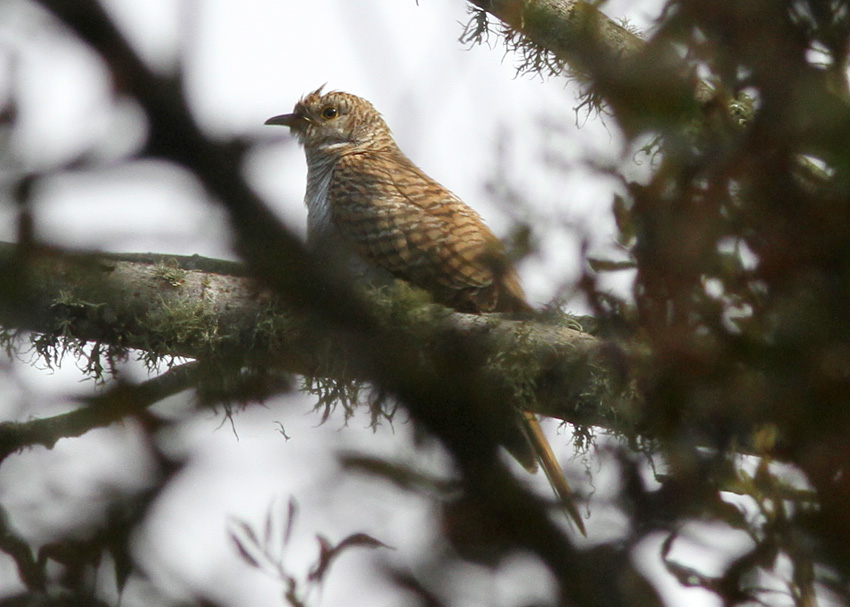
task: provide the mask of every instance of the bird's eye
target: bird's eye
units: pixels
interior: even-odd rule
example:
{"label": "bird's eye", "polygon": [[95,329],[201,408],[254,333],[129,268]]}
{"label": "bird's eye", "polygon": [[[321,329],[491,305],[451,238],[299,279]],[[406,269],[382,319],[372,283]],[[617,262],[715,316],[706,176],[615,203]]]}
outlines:
{"label": "bird's eye", "polygon": [[327,106],[322,110],[321,115],[324,119],[329,120],[336,118],[339,114],[339,109],[334,106]]}

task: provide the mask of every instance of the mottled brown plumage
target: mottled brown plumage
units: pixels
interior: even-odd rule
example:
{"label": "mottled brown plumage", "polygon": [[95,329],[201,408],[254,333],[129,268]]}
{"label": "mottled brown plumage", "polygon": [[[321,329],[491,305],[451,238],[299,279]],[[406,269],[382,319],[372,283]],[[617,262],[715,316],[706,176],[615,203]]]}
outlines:
{"label": "mottled brown plumage", "polygon": [[507,258],[502,244],[485,225],[479,215],[451,192],[425,174],[400,151],[382,117],[368,101],[347,93],[332,92],[322,95],[321,89],[306,96],[296,105],[293,113],[271,119],[269,123],[289,126],[305,147],[309,167],[307,195],[309,238],[321,242],[333,240],[329,232],[344,240],[358,257],[431,293],[435,300],[459,311],[472,313],[499,312],[531,312],[513,266]]}
{"label": "mottled brown plumage", "polygon": [[[309,169],[305,202],[308,208],[308,243],[317,252],[335,257],[372,279],[381,273],[405,280],[429,292],[435,300],[458,311],[478,314],[491,312],[524,313],[532,311],[503,246],[483,222],[478,213],[412,163],[398,147],[381,115],[367,100],[342,92],[323,93],[321,88],[300,99],[292,113],[271,118],[265,124],[288,126],[304,147]],[[534,471],[538,458],[556,492],[582,532],[584,527],[559,464],[534,414],[524,413],[518,426],[521,431],[506,439],[506,446],[525,467]]]}

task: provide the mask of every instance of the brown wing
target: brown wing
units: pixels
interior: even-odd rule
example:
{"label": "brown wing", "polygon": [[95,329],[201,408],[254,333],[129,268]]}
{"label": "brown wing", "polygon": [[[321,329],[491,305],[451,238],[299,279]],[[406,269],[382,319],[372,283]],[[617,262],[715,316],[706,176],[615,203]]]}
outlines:
{"label": "brown wing", "polygon": [[340,159],[335,168],[328,195],[334,224],[363,258],[430,292],[437,301],[464,312],[525,312],[531,309],[526,301],[514,269],[508,261],[501,243],[484,224],[478,214],[449,191],[426,175],[399,151],[353,153]]}

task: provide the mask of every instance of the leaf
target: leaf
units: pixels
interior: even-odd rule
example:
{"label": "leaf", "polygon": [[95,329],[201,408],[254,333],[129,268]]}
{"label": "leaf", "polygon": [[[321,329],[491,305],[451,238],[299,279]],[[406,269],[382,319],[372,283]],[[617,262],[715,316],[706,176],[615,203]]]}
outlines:
{"label": "leaf", "polygon": [[271,546],[272,537],[274,532],[275,523],[274,525],[274,513],[275,509],[271,507],[267,510],[264,529],[264,546]]}
{"label": "leaf", "polygon": [[329,541],[322,536],[316,536],[320,549],[319,559],[315,566],[310,572],[308,576],[308,580],[319,582],[323,579],[334,559],[338,557],[343,550],[353,547],[376,548],[393,548],[365,533],[356,533],[347,537],[335,546],[332,546]]}
{"label": "leaf", "polygon": [[284,539],[283,537],[284,546],[288,545],[298,512],[297,502],[291,496],[288,504],[287,523],[284,533]]}
{"label": "leaf", "polygon": [[624,244],[631,242],[634,238],[635,234],[634,222],[631,207],[623,197],[619,195],[614,195],[613,212],[616,224],[620,232],[620,241]]}
{"label": "leaf", "polygon": [[605,260],[597,258],[588,257],[587,260],[592,270],[596,272],[606,272],[633,269],[636,267],[636,262],[632,260],[615,261],[611,260]]}
{"label": "leaf", "polygon": [[344,469],[377,476],[391,482],[402,489],[410,491],[426,491],[443,495],[456,490],[458,485],[457,481],[430,475],[414,469],[407,465],[382,459],[352,454],[343,456],[339,459]]}
{"label": "leaf", "polygon": [[128,549],[128,543],[120,543],[122,544],[113,545],[108,548],[113,560],[114,572],[116,585],[119,595],[123,593],[123,590],[134,568],[133,560]]}
{"label": "leaf", "polygon": [[261,568],[260,561],[251,553],[262,552],[258,539],[249,525],[242,521],[233,521],[231,527],[228,531],[228,535],[242,558],[250,565],[256,568]]}

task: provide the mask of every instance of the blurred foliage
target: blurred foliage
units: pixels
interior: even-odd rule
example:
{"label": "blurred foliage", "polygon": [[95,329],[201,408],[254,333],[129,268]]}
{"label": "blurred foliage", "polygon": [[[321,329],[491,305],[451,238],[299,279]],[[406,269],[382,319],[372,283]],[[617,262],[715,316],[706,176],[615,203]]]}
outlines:
{"label": "blurred foliage", "polygon": [[229,535],[239,554],[248,564],[278,579],[284,587],[283,597],[290,607],[306,607],[314,603],[332,563],[343,553],[353,548],[391,548],[385,544],[365,533],[353,533],[334,545],[321,535],[317,537],[318,555],[314,564],[304,576],[290,573],[287,561],[293,529],[296,524],[298,511],[297,502],[290,498],[285,516],[273,505],[268,511],[262,528],[257,528],[242,520],[232,520]]}
{"label": "blurred foliage", "polygon": [[[661,599],[632,561],[640,548],[661,534],[660,561],[680,584],[713,592],[724,605],[850,603],[850,262],[850,4],[845,0],[670,0],[643,45],[620,55],[602,52],[606,38],[581,39],[583,29],[541,19],[542,9],[565,3],[507,1],[478,4],[461,38],[466,43],[488,42],[495,35],[519,55],[519,71],[553,75],[568,69],[580,74],[586,103],[600,109],[637,147],[650,135],[654,170],[645,183],[623,181],[623,190],[610,203],[628,260],[589,258],[578,286],[594,310],[594,332],[606,339],[629,384],[634,435],[610,448],[618,473],[618,491],[609,501],[626,520],[623,536],[580,550],[551,521],[543,504],[528,497],[497,463],[493,428],[465,419],[451,428],[442,419],[462,411],[491,412],[479,368],[502,370],[513,396],[530,401],[538,389],[520,349],[491,354],[446,342],[443,359],[422,361],[400,345],[381,354],[402,361],[389,367],[371,352],[379,381],[365,398],[360,384],[324,379],[320,368],[303,386],[317,395],[325,417],[339,404],[348,415],[362,398],[374,404],[374,423],[393,416],[396,401],[408,407],[419,430],[440,439],[456,462],[462,482],[435,480],[406,466],[374,459],[349,460],[349,466],[426,494],[441,505],[441,531],[446,541],[420,569],[394,565],[387,574],[423,605],[453,604],[444,582],[461,560],[496,567],[518,551],[536,556],[558,582],[561,605],[662,605]],[[289,382],[240,368],[180,366],[140,385],[114,382],[103,397],[64,418],[0,426],[3,458],[26,446],[52,443],[131,415],[143,425],[158,468],[134,496],[103,496],[112,505],[102,526],[81,539],[72,533],[35,549],[13,526],[0,506],[0,550],[14,561],[20,578],[20,594],[0,598],[0,605],[105,604],[94,574],[108,566],[119,594],[136,570],[130,535],[179,466],[156,449],[156,433],[166,422],[145,410],[152,403],[189,386],[199,387],[199,404],[250,402],[289,388]],[[113,72],[117,92],[136,97],[151,119],[152,141],[139,155],[168,159],[200,174],[199,158],[213,167],[202,180],[230,209],[249,266],[283,296],[298,285],[296,272],[269,280],[269,271],[295,255],[271,253],[272,240],[246,238],[249,197],[215,166],[216,153],[237,166],[246,142],[197,148],[194,130],[174,130],[186,110],[176,75],[161,88],[118,41],[97,3],[44,0],[41,4],[96,50]],[[254,566],[269,565],[285,584],[285,601],[306,605],[336,556],[349,547],[384,547],[380,540],[358,533],[335,545],[322,539],[315,572],[303,580],[293,576],[269,545],[275,528],[271,514],[264,533],[237,521],[233,537],[240,554]],[[29,203],[40,177],[92,161],[82,157],[49,171],[20,171],[16,159],[2,158],[14,182],[2,192],[18,208],[20,256],[0,271],[0,305],[8,315],[23,314],[28,250],[35,245]],[[85,374],[103,380],[122,362],[127,350],[77,341],[60,329],[31,338],[39,360],[50,369],[66,352],[76,357]],[[699,525],[714,532],[744,535],[745,551],[721,555],[721,573],[708,573],[676,556]],[[154,330],[216,342],[219,327],[203,322],[202,301],[186,301],[185,324],[174,325],[171,314]],[[632,296],[619,299],[599,287],[601,274],[635,269]],[[13,135],[20,101],[12,95],[0,102],[0,142]],[[383,313],[401,318],[420,294],[395,294],[382,303]],[[163,265],[157,270],[163,281],[177,286],[185,274],[180,268]],[[591,33],[603,19],[591,4],[578,3]],[[323,314],[332,330],[341,321],[330,294]],[[485,10],[517,10],[521,17],[499,22]],[[286,548],[296,513],[291,502],[281,541]],[[442,312],[422,300],[419,312],[437,323]],[[539,44],[568,34],[567,52]],[[532,249],[531,226],[523,225],[516,239]],[[5,328],[0,343],[12,355],[14,330]],[[580,443],[595,444],[588,428],[580,428]],[[409,368],[410,376],[387,379],[389,372]],[[428,403],[446,406],[444,415],[427,409]],[[86,302],[60,302],[69,312]],[[155,365],[159,354],[151,347],[148,363]],[[404,336],[433,340],[433,332]]]}
{"label": "blurred foliage", "polygon": [[[681,582],[713,590],[728,604],[775,600],[764,580],[786,561],[791,566],[784,600],[800,605],[814,605],[819,589],[846,598],[850,568],[850,490],[846,477],[850,440],[850,100],[848,93],[848,45],[850,41],[850,5],[845,2],[694,2],[668,1],[649,46],[668,49],[682,57],[682,69],[659,83],[658,96],[675,95],[683,77],[706,88],[694,93],[699,102],[678,114],[646,108],[641,116],[616,111],[637,101],[605,65],[584,59],[587,92],[608,105],[608,114],[635,143],[646,133],[658,134],[650,148],[657,166],[647,183],[625,183],[625,194],[612,201],[622,244],[629,248],[633,261],[592,259],[582,285],[597,311],[601,335],[614,335],[630,352],[629,364],[641,398],[640,424],[659,431],[657,448],[666,469],[656,493],[672,497],[666,508],[652,513],[653,527],[677,529],[689,520],[716,519],[749,532],[754,544],[751,552],[728,565],[726,575],[715,579],[664,561]],[[632,298],[616,301],[597,289],[597,274],[631,267],[637,268]],[[747,494],[761,514],[751,520],[718,499],[717,490]],[[784,482],[785,469],[772,466],[773,460],[793,462],[812,485]],[[762,455],[755,477],[745,473],[734,454],[741,450]],[[647,52],[622,59],[636,75],[653,73]],[[487,14],[478,9],[468,30],[480,38],[489,29]],[[677,537],[671,533],[664,554]],[[525,55],[519,69],[529,66]]]}

